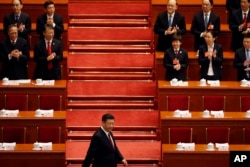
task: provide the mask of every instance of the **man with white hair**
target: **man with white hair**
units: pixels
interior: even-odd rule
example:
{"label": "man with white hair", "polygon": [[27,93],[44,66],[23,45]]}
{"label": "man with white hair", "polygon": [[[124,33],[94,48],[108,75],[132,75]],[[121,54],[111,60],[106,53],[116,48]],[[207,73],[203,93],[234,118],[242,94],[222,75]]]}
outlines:
{"label": "man with white hair", "polygon": [[159,13],[156,19],[156,21],[154,25],[154,31],[157,35],[158,33],[158,41],[156,49],[158,51],[165,51],[172,46],[171,41],[172,35],[175,34],[183,35],[186,31],[186,28],[185,17],[181,14],[177,12],[176,11],[178,7],[178,2],[175,0],[168,0],[166,11]]}

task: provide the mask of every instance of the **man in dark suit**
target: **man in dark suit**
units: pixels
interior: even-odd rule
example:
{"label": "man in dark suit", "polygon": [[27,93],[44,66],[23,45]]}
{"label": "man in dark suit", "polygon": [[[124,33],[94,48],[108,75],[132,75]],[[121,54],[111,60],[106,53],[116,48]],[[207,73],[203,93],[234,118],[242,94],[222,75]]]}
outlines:
{"label": "man in dark suit", "polygon": [[89,167],[92,162],[93,166],[94,167],[117,167],[117,163],[121,162],[126,166],[128,165],[127,161],[124,158],[120,152],[117,146],[114,138],[112,132],[112,130],[114,126],[114,116],[110,114],[104,114],[102,117],[102,125],[94,134],[91,139],[91,142],[87,152],[87,154],[83,162],[82,167]]}
{"label": "man in dark suit", "polygon": [[4,31],[5,34],[8,38],[8,29],[9,25],[14,24],[18,27],[18,36],[23,38],[27,40],[28,43],[29,39],[28,37],[31,31],[31,20],[29,15],[28,14],[21,11],[22,7],[23,7],[22,0],[13,0],[12,2],[12,6],[13,12],[5,16],[3,21]]}
{"label": "man in dark suit", "polygon": [[241,8],[233,12],[230,18],[229,23],[229,27],[232,32],[231,48],[234,52],[235,51],[243,46],[242,42],[244,37],[244,34],[250,33],[250,24],[249,26],[250,20],[250,14],[249,10],[250,0],[241,0],[241,4],[240,2]]}
{"label": "man in dark suit", "polygon": [[45,1],[44,6],[46,13],[45,13],[38,17],[36,25],[36,32],[40,35],[40,39],[42,39],[44,38],[43,34],[45,25],[48,24],[52,25],[54,27],[55,31],[54,39],[55,38],[61,41],[61,37],[64,30],[63,21],[63,19],[61,15],[55,13],[55,5],[53,1],[49,0],[47,1]]}
{"label": "man in dark suit", "polygon": [[158,51],[164,51],[165,53],[166,49],[167,49],[171,47],[171,39],[172,35],[176,33],[181,35],[185,33],[186,31],[185,17],[176,11],[178,7],[178,3],[174,0],[169,0],[167,4],[167,10],[161,13],[159,13],[156,19],[156,21],[154,25],[154,31],[157,35],[158,33],[158,41],[156,49]]}
{"label": "man in dark suit", "polygon": [[250,34],[245,34],[243,40],[243,47],[236,50],[235,54],[234,63],[234,67],[238,70],[237,73],[237,80],[240,80],[245,79],[250,80]]}
{"label": "man in dark suit", "polygon": [[166,74],[165,79],[167,80],[171,80],[174,78],[178,79],[179,80],[187,80],[186,75],[186,70],[188,66],[188,54],[186,50],[180,47],[181,45],[181,36],[179,35],[173,35],[172,40],[172,47],[166,50],[164,57],[164,66],[166,69]]}
{"label": "man in dark suit", "polygon": [[16,25],[9,25],[8,31],[9,37],[7,38],[1,43],[0,48],[0,59],[2,62],[2,78],[6,77],[9,79],[27,79],[27,62],[29,58],[29,47],[27,42],[25,39],[18,37],[18,29]]}
{"label": "man in dark suit", "polygon": [[203,0],[202,5],[202,11],[199,12],[195,14],[193,19],[192,22],[191,28],[191,32],[194,36],[194,49],[196,52],[199,48],[199,46],[205,44],[205,42],[204,38],[208,30],[212,30],[217,36],[220,32],[220,19],[219,15],[218,15],[211,11],[211,10],[213,6],[213,0]]}
{"label": "man in dark suit", "polygon": [[240,9],[240,6],[241,0],[226,0],[226,7],[228,14],[228,21],[231,15],[235,10]]}
{"label": "man in dark suit", "polygon": [[223,56],[223,50],[221,45],[216,43],[215,44],[216,35],[213,31],[209,31],[206,33],[205,40],[206,44],[200,46],[199,51],[199,55],[198,60],[200,67],[200,79],[213,80],[221,80],[222,76],[222,72]]}
{"label": "man in dark suit", "polygon": [[63,56],[63,49],[62,44],[60,40],[54,39],[54,29],[52,25],[46,25],[44,31],[44,39],[39,40],[35,45],[34,52],[34,59],[37,64],[35,70],[33,78],[35,79],[39,78],[47,80],[51,80],[52,79],[56,80],[61,79],[60,61],[62,60]]}

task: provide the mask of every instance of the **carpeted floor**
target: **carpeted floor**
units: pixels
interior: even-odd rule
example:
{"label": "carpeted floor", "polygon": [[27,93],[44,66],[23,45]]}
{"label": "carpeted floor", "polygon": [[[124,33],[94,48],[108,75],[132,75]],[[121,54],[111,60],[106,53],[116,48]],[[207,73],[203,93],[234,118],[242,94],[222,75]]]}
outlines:
{"label": "carpeted floor", "polygon": [[[138,163],[153,161],[160,161],[161,159],[160,153],[161,151],[161,143],[158,141],[153,141],[155,142],[149,141],[117,141],[117,146],[118,144],[119,149],[123,155],[128,161],[132,161],[134,162],[138,161]],[[66,160],[69,162],[79,161],[83,160],[86,154],[87,150],[89,146],[89,141],[67,141],[66,144]]]}

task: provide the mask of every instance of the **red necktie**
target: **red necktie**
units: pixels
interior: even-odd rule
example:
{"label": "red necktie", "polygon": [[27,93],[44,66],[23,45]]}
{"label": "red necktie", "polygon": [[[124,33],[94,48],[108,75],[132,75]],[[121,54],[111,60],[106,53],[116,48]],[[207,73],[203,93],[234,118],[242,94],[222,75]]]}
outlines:
{"label": "red necktie", "polygon": [[243,21],[244,25],[243,29],[245,30],[247,27],[247,15],[248,14],[244,13]]}
{"label": "red necktie", "polygon": [[178,54],[178,50],[173,51],[175,52],[175,55],[177,58]]}
{"label": "red necktie", "polygon": [[113,141],[112,140],[111,134],[109,132],[108,134],[108,138],[113,148],[115,148],[114,145]]}
{"label": "red necktie", "polygon": [[[48,56],[51,55],[52,51],[51,53],[51,45],[49,40],[47,43],[47,52]],[[49,61],[48,64],[48,68],[49,70],[52,69],[53,66],[52,61]]]}

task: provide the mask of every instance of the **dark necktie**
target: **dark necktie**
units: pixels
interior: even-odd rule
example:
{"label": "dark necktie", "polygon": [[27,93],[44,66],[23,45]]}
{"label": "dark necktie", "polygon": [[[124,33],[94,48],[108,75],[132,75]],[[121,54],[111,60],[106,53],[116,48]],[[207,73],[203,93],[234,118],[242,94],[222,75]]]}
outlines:
{"label": "dark necktie", "polygon": [[15,21],[17,24],[19,20],[19,16],[17,15],[15,15]]}
{"label": "dark necktie", "polygon": [[178,54],[178,50],[173,51],[175,52],[175,55],[177,58]]}
{"label": "dark necktie", "polygon": [[[250,50],[248,48],[246,51],[246,60],[250,60]],[[248,79],[250,76],[249,71],[246,71],[246,75]],[[247,67],[248,69],[250,65],[248,63]]]}
{"label": "dark necktie", "polygon": [[169,17],[168,24],[170,28],[172,25],[172,15],[169,15]]}
{"label": "dark necktie", "polygon": [[[48,56],[51,55],[52,51],[51,50],[51,45],[49,40],[47,43],[47,52]],[[53,66],[52,61],[49,61],[48,64],[48,68],[49,70],[52,69]]]}
{"label": "dark necktie", "polygon": [[208,27],[208,14],[205,14],[204,22],[205,24],[205,29],[209,28]]}
{"label": "dark necktie", "polygon": [[115,148],[114,145],[112,138],[110,133],[108,133],[108,137],[109,141],[113,148],[114,149]]}

